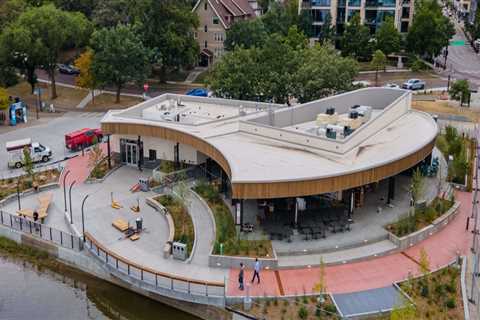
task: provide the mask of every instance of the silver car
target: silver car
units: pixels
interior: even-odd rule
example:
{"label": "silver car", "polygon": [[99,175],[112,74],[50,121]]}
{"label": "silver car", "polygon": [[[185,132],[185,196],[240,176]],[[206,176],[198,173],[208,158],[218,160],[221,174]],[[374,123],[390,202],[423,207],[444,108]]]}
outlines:
{"label": "silver car", "polygon": [[425,88],[425,81],[417,79],[410,79],[408,80],[402,84],[402,88],[404,89],[413,90],[420,90]]}

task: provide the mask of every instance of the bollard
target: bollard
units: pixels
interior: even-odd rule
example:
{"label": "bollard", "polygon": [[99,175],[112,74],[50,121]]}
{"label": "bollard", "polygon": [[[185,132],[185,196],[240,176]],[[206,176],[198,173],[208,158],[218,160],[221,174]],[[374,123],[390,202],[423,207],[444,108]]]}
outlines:
{"label": "bollard", "polygon": [[246,292],[246,296],[244,298],[244,309],[245,311],[249,311],[251,309],[252,305],[252,300],[250,296],[250,285],[248,282],[245,286]]}

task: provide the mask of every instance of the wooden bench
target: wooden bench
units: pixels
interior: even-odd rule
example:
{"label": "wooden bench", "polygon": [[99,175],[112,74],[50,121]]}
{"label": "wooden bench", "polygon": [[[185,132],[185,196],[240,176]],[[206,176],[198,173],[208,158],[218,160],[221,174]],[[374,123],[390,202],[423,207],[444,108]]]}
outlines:
{"label": "wooden bench", "polygon": [[132,241],[135,241],[141,238],[140,237],[138,234],[135,234],[131,236],[128,238]]}
{"label": "wooden bench", "polygon": [[35,210],[27,208],[25,209],[17,210],[17,215],[18,215],[22,217],[29,217],[29,218],[33,219],[33,214],[36,210],[38,212],[38,217],[43,224],[44,219],[48,216],[48,209],[50,204],[53,197],[53,193],[45,193],[47,194],[42,195],[37,198],[39,204],[37,208]]}
{"label": "wooden bench", "polygon": [[112,225],[113,226],[117,229],[122,232],[126,232],[124,231],[128,230],[129,226],[127,221],[121,218],[116,218],[118,219],[113,220]]}

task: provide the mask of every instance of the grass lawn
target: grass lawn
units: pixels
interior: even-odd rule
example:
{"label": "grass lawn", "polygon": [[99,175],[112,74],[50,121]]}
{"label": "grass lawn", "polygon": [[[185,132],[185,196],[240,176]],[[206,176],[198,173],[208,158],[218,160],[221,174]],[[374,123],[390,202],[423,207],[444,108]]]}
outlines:
{"label": "grass lawn", "polygon": [[249,311],[243,311],[243,305],[236,305],[235,308],[254,316],[258,319],[293,320],[312,320],[323,319],[325,320],[340,319],[337,313],[335,306],[328,295],[326,295],[324,304],[319,305],[316,296],[308,297],[301,297],[282,299],[276,299],[254,300],[252,307]]}
{"label": "grass lawn", "polygon": [[179,242],[187,244],[187,251],[189,256],[192,251],[195,236],[193,222],[190,215],[189,215],[186,207],[177,199],[169,195],[162,195],[155,198],[154,199],[164,206],[168,211],[171,215],[173,220],[175,229],[174,236],[174,241],[179,241]]}
{"label": "grass lawn", "polygon": [[92,103],[92,101],[87,104],[83,110],[88,111],[95,111],[100,112],[107,111],[111,109],[124,109],[137,104],[143,101],[141,98],[126,96],[120,96],[120,103],[117,104],[115,101],[116,99],[115,95],[103,93],[98,96],[97,95]]}
{"label": "grass lawn", "polygon": [[443,199],[439,198],[435,198],[432,202],[425,210],[421,211],[417,209],[414,215],[410,217],[405,217],[398,220],[397,222],[387,225],[387,229],[398,237],[402,237],[409,234],[422,229],[430,224],[439,217],[451,208],[454,203],[453,201]]}
{"label": "grass lawn", "polygon": [[214,215],[216,227],[216,240],[214,245],[213,254],[220,254],[220,244],[224,244],[224,255],[233,256],[260,257],[273,257],[273,249],[270,240],[251,240],[239,239],[236,234],[234,221],[230,211],[221,198],[215,187],[210,184],[202,182],[195,187],[194,191],[202,197],[208,204]]}
{"label": "grass lawn", "polygon": [[[51,86],[44,83],[38,83],[37,86],[43,89],[41,99],[47,106],[53,104],[56,109],[74,109],[88,93],[87,90],[62,87],[57,85],[56,88],[58,97],[54,100],[50,100]],[[25,81],[24,81],[14,86],[7,88],[9,95],[21,97],[19,98],[25,102],[31,107],[36,105],[37,96],[31,94],[31,89],[29,84]]]}
{"label": "grass lawn", "polygon": [[413,300],[416,306],[415,311],[415,319],[464,319],[461,291],[460,278],[460,271],[456,266],[451,266],[426,276],[412,280],[407,280],[399,285]]}
{"label": "grass lawn", "polygon": [[206,77],[208,76],[209,72],[210,71],[206,70],[199,74],[193,83],[204,85],[205,83]]}

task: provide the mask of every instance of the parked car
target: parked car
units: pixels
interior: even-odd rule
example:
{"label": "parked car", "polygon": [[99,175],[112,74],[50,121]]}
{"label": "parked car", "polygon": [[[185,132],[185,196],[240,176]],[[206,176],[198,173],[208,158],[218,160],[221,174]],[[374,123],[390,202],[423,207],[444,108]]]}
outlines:
{"label": "parked car", "polygon": [[186,95],[193,96],[206,97],[210,96],[209,95],[208,89],[204,88],[195,88],[186,92]]}
{"label": "parked car", "polygon": [[99,129],[83,128],[83,129],[72,132],[65,135],[65,142],[66,148],[73,151],[77,151],[83,148],[85,148],[99,142],[103,139],[103,132]]}
{"label": "parked car", "polygon": [[50,148],[44,146],[37,142],[32,142],[31,138],[22,139],[23,140],[10,141],[6,143],[6,149],[9,155],[8,167],[13,168],[21,168],[25,163],[25,155],[24,150],[26,149],[29,151],[32,162],[48,162],[52,156],[52,152]]}
{"label": "parked car", "polygon": [[371,86],[371,82],[366,80],[360,80],[356,81],[353,81],[352,84],[353,86],[361,88],[365,87],[369,87]]}
{"label": "parked car", "polygon": [[388,83],[383,86],[385,88],[391,88],[398,89],[401,87],[398,84],[394,83]]}
{"label": "parked car", "polygon": [[58,64],[57,66],[60,73],[72,75],[76,75],[80,74],[80,73],[79,69],[72,65],[64,64]]}
{"label": "parked car", "polygon": [[424,89],[425,87],[425,81],[417,79],[410,79],[408,80],[402,84],[402,87],[403,89],[414,90]]}

